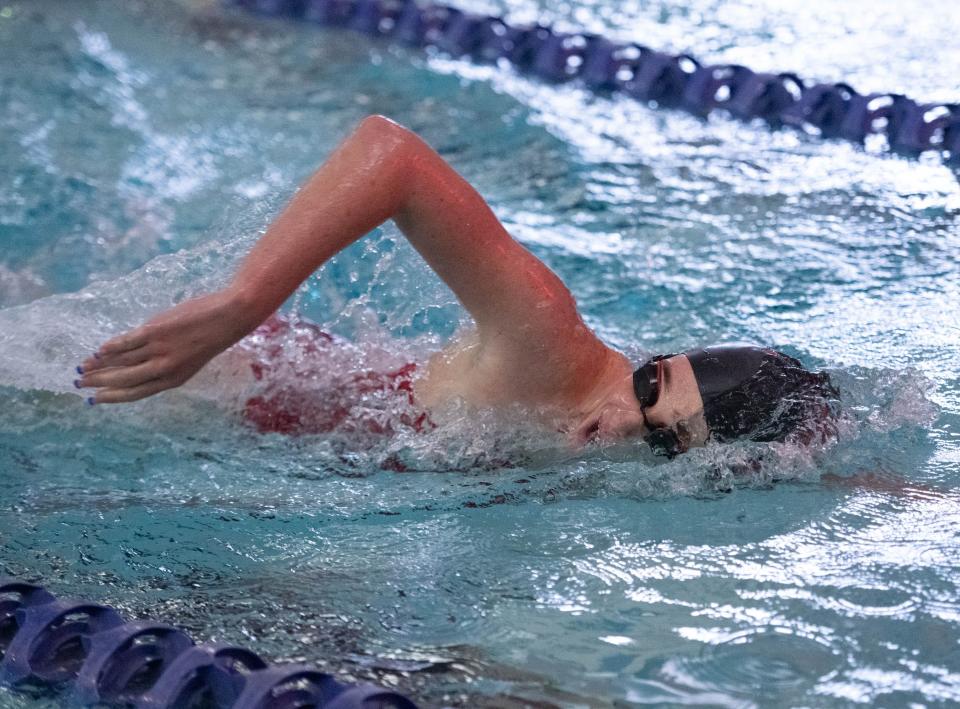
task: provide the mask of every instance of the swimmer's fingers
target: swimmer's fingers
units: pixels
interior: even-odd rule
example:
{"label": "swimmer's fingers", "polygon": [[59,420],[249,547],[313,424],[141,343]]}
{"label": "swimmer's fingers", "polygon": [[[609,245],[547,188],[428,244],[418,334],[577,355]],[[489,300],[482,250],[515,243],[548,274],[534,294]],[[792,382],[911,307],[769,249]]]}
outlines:
{"label": "swimmer's fingers", "polygon": [[94,404],[108,404],[130,402],[136,401],[153,395],[165,390],[178,386],[179,381],[171,377],[165,377],[147,382],[136,386],[123,388],[107,388],[99,390],[91,399]]}
{"label": "swimmer's fingers", "polygon": [[109,357],[105,357],[98,355],[92,356],[88,358],[81,363],[79,373],[86,375],[92,372],[117,367],[129,367],[140,364],[147,361],[151,358],[151,352],[149,347],[142,347],[138,349],[113,355]]}
{"label": "swimmer's fingers", "polygon": [[78,371],[83,374],[108,367],[127,366],[145,361],[150,355],[147,351],[148,345],[155,340],[157,334],[154,327],[149,323],[133,330],[113,338],[102,344],[95,354],[89,357],[81,363]]}
{"label": "swimmer's fingers", "polygon": [[153,359],[145,362],[138,362],[133,366],[114,366],[84,374],[77,382],[80,387],[111,388],[130,388],[156,379],[164,375],[167,368],[161,360]]}
{"label": "swimmer's fingers", "polygon": [[102,344],[94,357],[96,359],[98,354],[100,360],[107,360],[117,355],[133,351],[143,347],[150,341],[150,329],[146,326],[142,326],[131,331],[113,338]]}

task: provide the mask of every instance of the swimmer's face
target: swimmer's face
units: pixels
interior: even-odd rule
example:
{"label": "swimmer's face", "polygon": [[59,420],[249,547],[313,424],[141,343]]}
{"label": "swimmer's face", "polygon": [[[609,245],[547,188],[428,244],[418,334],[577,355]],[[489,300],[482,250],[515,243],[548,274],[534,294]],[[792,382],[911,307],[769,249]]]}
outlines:
{"label": "swimmer's face", "polygon": [[580,446],[595,441],[605,444],[647,436],[650,431],[646,424],[653,428],[669,428],[676,432],[684,449],[703,444],[707,438],[707,428],[702,416],[703,404],[694,374],[686,356],[681,354],[662,360],[662,373],[659,381],[660,394],[655,404],[643,411],[634,392],[632,371],[617,380],[592,408],[574,430],[573,443]]}
{"label": "swimmer's face", "polygon": [[655,404],[645,408],[646,420],[651,429],[667,428],[674,432],[680,445],[680,451],[705,444],[709,434],[703,414],[703,402],[693,369],[685,353],[662,360],[659,380],[660,395]]}

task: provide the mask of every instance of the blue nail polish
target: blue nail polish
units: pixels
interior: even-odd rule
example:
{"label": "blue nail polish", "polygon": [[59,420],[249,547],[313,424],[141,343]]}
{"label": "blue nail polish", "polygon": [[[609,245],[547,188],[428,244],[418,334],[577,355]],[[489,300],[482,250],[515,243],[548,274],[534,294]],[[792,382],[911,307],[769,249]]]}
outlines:
{"label": "blue nail polish", "polygon": [[101,358],[101,354],[100,356],[99,352],[95,352],[94,354],[93,352],[93,357],[98,360],[102,359]]}
{"label": "blue nail polish", "polygon": [[73,380],[73,381],[74,386],[78,389],[82,388],[79,380]]}
{"label": "blue nail polish", "polygon": [[77,374],[83,375],[84,373],[83,367],[78,365],[77,367],[76,365],[76,370]]}
{"label": "blue nail polish", "polygon": [[85,400],[85,404],[89,406],[91,406],[95,405],[95,401],[93,397],[87,397]]}

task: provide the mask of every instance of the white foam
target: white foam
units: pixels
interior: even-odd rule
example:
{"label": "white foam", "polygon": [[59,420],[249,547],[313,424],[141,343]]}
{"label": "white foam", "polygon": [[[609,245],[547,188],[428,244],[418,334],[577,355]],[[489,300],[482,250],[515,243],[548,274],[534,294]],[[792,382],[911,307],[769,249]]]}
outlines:
{"label": "white foam", "polygon": [[18,389],[76,393],[73,383],[76,365],[96,350],[104,340],[138,325],[152,315],[184,299],[222,286],[228,277],[237,258],[248,249],[253,237],[245,236],[224,243],[216,242],[197,248],[155,258],[143,267],[123,277],[110,281],[98,281],[75,293],[50,295],[26,304],[0,310],[0,360],[5,364],[0,371],[0,385]]}

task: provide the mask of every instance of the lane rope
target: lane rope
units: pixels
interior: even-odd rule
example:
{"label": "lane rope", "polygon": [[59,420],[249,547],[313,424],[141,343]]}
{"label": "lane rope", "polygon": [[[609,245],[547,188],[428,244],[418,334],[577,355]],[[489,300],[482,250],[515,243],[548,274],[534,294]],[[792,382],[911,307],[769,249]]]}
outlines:
{"label": "lane rope", "polygon": [[111,607],[84,601],[59,599],[40,586],[0,577],[0,683],[14,687],[21,684],[69,685],[68,703],[72,705],[119,705],[147,709],[179,709],[197,706],[225,709],[416,709],[416,705],[403,695],[371,684],[348,685],[305,665],[272,666],[251,650],[227,645],[197,645],[188,635],[169,625],[147,621],[127,622]]}
{"label": "lane rope", "polygon": [[811,83],[790,72],[774,73],[757,72],[738,64],[704,64],[688,54],[665,54],[638,43],[617,43],[592,33],[560,32],[541,24],[512,26],[499,17],[476,14],[445,5],[420,5],[414,0],[224,0],[228,4],[268,16],[288,18],[356,31],[371,36],[388,38],[413,47],[434,47],[449,55],[485,63],[507,60],[520,72],[551,82],[577,81],[599,93],[618,92],[643,102],[684,110],[702,117],[719,110],[744,121],[760,119],[772,128],[792,127],[830,139],[842,139],[862,145],[869,135],[885,136],[888,147],[898,154],[914,158],[927,151],[936,151],[949,166],[960,167],[960,103],[920,103],[900,93],[859,93],[847,83]]}

